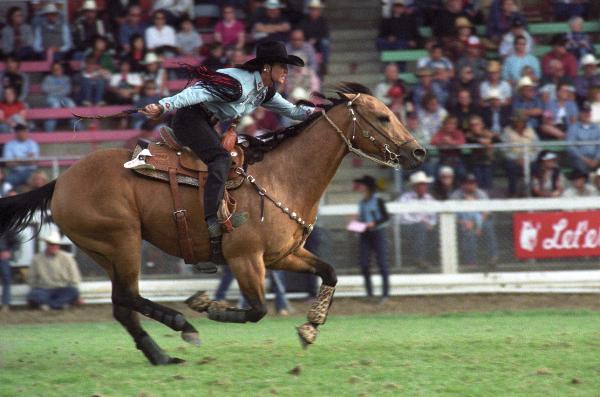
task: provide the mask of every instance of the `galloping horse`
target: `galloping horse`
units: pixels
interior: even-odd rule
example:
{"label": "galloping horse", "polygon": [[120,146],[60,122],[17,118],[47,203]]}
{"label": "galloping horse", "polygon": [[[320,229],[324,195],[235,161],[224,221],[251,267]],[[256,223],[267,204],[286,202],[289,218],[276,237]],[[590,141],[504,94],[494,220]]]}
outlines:
{"label": "galloping horse", "polygon": [[[308,313],[308,321],[297,329],[304,345],[315,342],[318,326],[325,322],[337,280],[333,267],[301,247],[316,217],[319,201],[344,157],[349,151],[391,167],[415,168],[423,162],[425,151],[386,106],[371,95],[368,89],[355,83],[342,83],[335,87],[340,99],[328,98],[331,103],[324,112],[294,127],[298,133],[280,142],[258,162],[248,167],[245,182],[239,189],[230,192],[238,204],[238,210],[249,212],[249,221],[223,238],[223,254],[251,308],[239,309],[226,307],[196,296],[189,299],[188,304],[197,311],[207,311],[209,319],[226,322],[258,322],[266,313],[263,282],[267,268],[317,274],[323,281],[319,294]],[[169,185],[136,175],[122,165],[131,158],[131,152],[123,149],[109,149],[92,153],[79,161],[50,183],[36,190],[12,197],[0,199],[0,233],[23,228],[36,211],[50,208],[54,221],[73,242],[106,270],[112,282],[113,315],[132,336],[137,346],[153,365],[176,363],[184,361],[167,355],[141,327],[138,312],[180,332],[183,340],[195,344],[200,343],[197,331],[181,313],[153,302],[140,296],[138,286],[141,261],[141,244],[144,239],[173,256],[181,256],[173,214]],[[191,226],[196,259],[209,260],[208,234],[198,189],[182,187],[184,205],[191,219],[198,220]],[[265,202],[258,190],[274,200]]]}

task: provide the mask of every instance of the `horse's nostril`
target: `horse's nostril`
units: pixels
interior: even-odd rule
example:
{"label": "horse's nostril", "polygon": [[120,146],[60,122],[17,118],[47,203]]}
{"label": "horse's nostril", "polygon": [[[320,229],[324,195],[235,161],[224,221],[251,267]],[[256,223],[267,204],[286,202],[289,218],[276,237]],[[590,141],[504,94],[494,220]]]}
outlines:
{"label": "horse's nostril", "polygon": [[424,149],[420,148],[419,149],[415,149],[413,152],[413,157],[417,160],[421,161],[425,158],[426,152]]}

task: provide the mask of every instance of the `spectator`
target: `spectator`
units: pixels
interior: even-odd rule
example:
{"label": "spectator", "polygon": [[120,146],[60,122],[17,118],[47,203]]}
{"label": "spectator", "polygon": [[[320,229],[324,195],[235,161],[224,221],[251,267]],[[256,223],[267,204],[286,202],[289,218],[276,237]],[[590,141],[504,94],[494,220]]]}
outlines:
{"label": "spectator", "polygon": [[577,58],[567,51],[567,39],[563,36],[559,35],[555,35],[552,40],[552,50],[542,57],[542,71],[545,76],[550,74],[550,69],[549,65],[551,61],[555,59],[560,61],[564,67],[565,75],[573,79],[576,77],[578,68],[577,65]]}
{"label": "spectator", "polygon": [[65,58],[67,54],[72,48],[72,44],[71,33],[68,25],[61,20],[58,9],[55,4],[51,3],[43,7],[40,13],[41,17],[40,23],[34,29],[34,36],[33,47],[38,56],[44,58],[47,51],[51,51],[55,60],[61,60]]}
{"label": "spectator", "polygon": [[424,96],[421,103],[421,107],[418,111],[419,122],[427,136],[433,137],[441,127],[443,120],[445,120],[448,114],[446,110],[441,106],[440,106],[436,97],[434,94],[429,93]]}
{"label": "spectator", "polygon": [[0,102],[0,133],[5,133],[12,132],[15,127],[19,124],[26,124],[26,109],[24,104],[17,99],[16,94],[16,90],[12,87],[4,88],[4,93],[2,102]]}
{"label": "spectator", "polygon": [[541,99],[536,94],[536,86],[530,77],[524,77],[519,80],[517,87],[518,95],[515,96],[512,103],[512,112],[522,111],[528,118],[527,125],[535,130],[539,127],[539,120],[543,112],[543,105]]}
{"label": "spectator", "polygon": [[246,41],[245,36],[245,27],[243,22],[237,20],[236,17],[235,8],[230,5],[225,5],[222,9],[222,19],[215,26],[214,38],[216,42],[220,43],[226,48],[230,48],[243,49]]}
{"label": "spectator", "polygon": [[107,71],[103,70],[97,62],[94,56],[91,54],[84,59],[84,65],[80,73],[79,79],[80,89],[80,102],[83,106],[100,105],[104,105],[105,103],[104,99],[106,80],[110,75]]}
{"label": "spectator", "polygon": [[[134,105],[135,108],[142,108],[147,105],[153,103],[157,103],[162,97],[160,94],[157,84],[154,80],[147,80],[143,83],[143,87],[141,91],[141,94],[137,100],[135,100]],[[137,113],[132,116],[133,128],[136,129],[140,129],[147,119],[144,115],[138,114]]]}
{"label": "spectator", "polygon": [[508,80],[513,87],[518,82],[522,75],[524,68],[528,66],[532,68],[537,80],[541,77],[540,63],[535,56],[526,52],[526,47],[527,43],[525,37],[521,36],[516,36],[514,43],[514,53],[506,58],[503,66],[502,75],[503,80]]}
{"label": "spectator", "polygon": [[372,297],[373,295],[369,265],[371,255],[375,254],[382,279],[382,295],[380,303],[385,303],[389,296],[389,273],[387,252],[386,227],[389,223],[389,215],[386,209],[383,199],[376,193],[377,189],[375,178],[365,174],[362,178],[353,180],[356,189],[364,195],[359,204],[359,215],[358,220],[366,225],[366,229],[360,234],[359,257],[359,265],[365,281],[365,285],[368,297]]}
{"label": "spectator", "polygon": [[585,12],[585,7],[588,0],[552,0],[552,6],[554,14],[554,19],[558,21],[565,21],[577,16],[582,16]]}
{"label": "spectator", "polygon": [[566,49],[578,60],[589,54],[593,54],[595,52],[593,44],[589,35],[582,31],[584,20],[579,16],[570,18],[569,25],[570,30],[566,35]]}
{"label": "spectator", "polygon": [[142,10],[140,6],[136,5],[133,5],[129,7],[126,18],[123,24],[120,25],[119,30],[119,43],[125,52],[131,52],[132,48],[132,39],[135,35],[143,38],[146,28],[146,24],[142,20]]}
{"label": "spectator", "polygon": [[453,168],[459,179],[465,175],[465,167],[462,158],[461,149],[456,147],[466,143],[463,132],[458,127],[458,121],[455,115],[448,115],[444,120],[440,130],[432,137],[431,145],[439,148],[439,161],[438,168],[442,165],[447,165]]}
{"label": "spectator", "polygon": [[600,87],[600,75],[598,72],[598,62],[596,58],[593,54],[586,54],[581,60],[581,66],[583,69],[583,74],[578,75],[575,80],[575,86],[578,102],[581,104],[589,98],[590,89],[594,87]]}
{"label": "spectator", "polygon": [[413,90],[412,97],[413,102],[417,104],[418,107],[421,107],[425,96],[430,94],[436,97],[440,104],[444,105],[448,97],[448,93],[444,91],[439,82],[433,80],[433,73],[431,69],[425,68],[419,68],[416,73],[416,75],[419,81]]}
{"label": "spectator", "polygon": [[166,70],[162,67],[161,63],[161,59],[153,52],[146,53],[146,55],[142,64],[145,66],[145,70],[142,74],[142,80],[145,81],[150,80],[154,81],[156,85],[160,95],[167,96],[169,92],[167,85],[167,74]]}
{"label": "spectator", "polygon": [[492,59],[487,66],[487,74],[488,78],[480,84],[479,90],[480,98],[485,101],[489,97],[492,90],[498,93],[502,105],[509,105],[511,101],[512,91],[511,85],[506,81],[501,79],[501,63]]}
{"label": "spectator", "polygon": [[[35,158],[39,157],[39,146],[34,140],[30,139],[28,129],[26,125],[20,124],[15,127],[15,139],[9,141],[4,145],[2,157],[7,160],[7,167],[9,170],[9,174],[6,180],[15,188],[25,184],[30,176],[37,168],[34,161]],[[22,160],[20,161],[11,161],[12,160]]]}
{"label": "spectator", "polygon": [[[319,92],[321,87],[320,81],[316,73],[316,71],[310,68],[306,68],[290,67],[285,83],[285,92],[288,97],[290,97],[292,92],[295,88],[301,88],[309,93],[307,98],[304,99],[308,100],[311,92]],[[297,55],[304,60],[303,54]]]}
{"label": "spectator", "polygon": [[457,32],[456,25],[456,20],[461,17],[464,17],[470,20],[469,16],[464,12],[462,0],[446,0],[445,6],[436,16],[433,22],[432,29],[434,36],[442,40],[443,43],[448,43],[455,37]]}
{"label": "spectator", "polygon": [[[487,263],[494,268],[498,260],[498,248],[493,219],[489,212],[465,212],[458,214],[457,218],[460,238],[460,249],[464,261],[467,266],[471,266],[476,265],[476,259],[478,256],[478,241],[480,237],[487,248],[481,252],[487,253],[488,258]],[[472,174],[468,174],[463,180],[461,184],[461,188],[455,191],[450,197],[453,200],[489,200],[489,195],[477,186],[477,178]]]}
{"label": "spectator", "polygon": [[487,37],[494,42],[499,43],[504,34],[508,33],[514,21],[519,20],[525,24],[527,19],[519,12],[519,8],[514,0],[494,0],[490,9],[490,13],[487,20]]}
{"label": "spectator", "polygon": [[502,96],[500,90],[496,88],[491,88],[487,93],[487,97],[485,97],[486,105],[482,109],[482,116],[485,127],[495,134],[502,134],[503,130],[510,123],[511,110],[510,106],[503,105],[502,100]]}
{"label": "spectator", "polygon": [[192,21],[186,18],[181,20],[180,25],[180,32],[177,33],[176,38],[177,47],[180,55],[188,55],[197,56],[202,45],[203,44],[201,36],[195,31]]}
{"label": "spectator", "polygon": [[30,25],[24,22],[24,17],[22,9],[16,5],[8,9],[6,19],[7,23],[2,29],[2,52],[4,56],[13,55],[18,59],[32,59],[35,57],[33,49],[33,31]]}
{"label": "spectator", "polygon": [[502,140],[506,143],[516,145],[505,149],[504,158],[504,167],[507,173],[508,187],[508,193],[509,197],[517,197],[517,184],[519,180],[523,175],[524,167],[529,167],[529,161],[526,159],[532,159],[537,155],[538,149],[535,145],[539,140],[534,130],[527,125],[528,117],[524,110],[514,112],[511,119],[511,125],[506,127],[502,136]]}
{"label": "spectator", "polygon": [[321,76],[326,74],[327,66],[329,62],[330,48],[330,34],[328,22],[322,15],[322,11],[324,6],[320,0],[310,0],[308,4],[308,15],[299,22],[298,28],[303,30],[306,39],[315,49],[318,53],[322,54],[322,58],[320,74]]}
{"label": "spectator", "polygon": [[452,62],[447,58],[443,56],[443,48],[438,44],[434,43],[429,45],[428,52],[428,56],[418,60],[417,65],[418,68],[426,68],[432,70],[439,68],[447,71],[452,76],[454,68]]}
{"label": "spectator", "polygon": [[111,50],[109,48],[108,40],[102,36],[96,36],[92,42],[92,47],[87,49],[83,54],[84,58],[91,56],[101,68],[103,74],[108,77],[111,73],[115,73],[116,69]]}
{"label": "spectator", "polygon": [[478,185],[484,190],[489,191],[492,187],[493,180],[494,144],[500,142],[500,134],[495,133],[485,128],[483,120],[479,115],[472,115],[469,120],[469,126],[465,134],[465,138],[467,143],[479,144],[485,147],[472,149],[469,155],[468,160],[470,170],[476,177]]}
{"label": "spectator", "polygon": [[194,19],[194,0],[153,0],[152,12],[160,11],[165,13],[166,18],[169,25],[176,26],[180,24],[181,20],[186,18],[190,19]]}
{"label": "spectator", "polygon": [[465,88],[460,88],[456,94],[457,102],[454,106],[449,109],[450,114],[456,117],[458,124],[458,128],[463,131],[465,131],[469,128],[470,118],[475,115],[480,115],[481,111],[476,103],[472,100],[470,91]]}
{"label": "spectator", "polygon": [[18,249],[20,242],[16,234],[9,232],[0,237],[0,278],[2,289],[2,295],[0,303],[0,312],[8,312],[10,309],[11,296],[12,270],[10,260],[13,259],[13,252]]}
{"label": "spectator", "polygon": [[[401,215],[401,222],[406,236],[410,236],[411,242],[409,245],[411,258],[421,270],[427,270],[430,265],[428,258],[427,242],[434,239],[433,231],[437,223],[437,218],[435,213],[411,213]],[[418,201],[430,202],[435,200],[428,191],[432,178],[428,177],[424,171],[417,171],[410,176],[409,181],[412,190],[406,192],[401,195],[399,199],[399,203],[406,203]]]}
{"label": "spectator", "polygon": [[450,98],[452,98],[450,105],[455,107],[459,102],[460,91],[468,91],[470,101],[474,106],[479,104],[479,88],[480,82],[476,80],[474,74],[472,66],[468,65],[464,65],[459,71],[458,77],[452,80],[450,84]]}
{"label": "spectator", "polygon": [[511,27],[510,31],[506,33],[502,36],[502,40],[499,49],[499,53],[502,58],[505,58],[509,56],[514,54],[515,46],[514,44],[515,38],[521,36],[525,38],[526,42],[525,49],[524,48],[525,53],[530,54],[533,48],[534,42],[532,37],[526,29],[525,26],[524,20],[516,18],[511,23]]}
{"label": "spectator", "polygon": [[227,63],[227,58],[225,54],[223,46],[219,43],[215,42],[209,46],[209,55],[205,59],[203,63],[204,66],[211,70],[217,70],[225,67]]}
{"label": "spectator", "polygon": [[389,106],[393,100],[388,95],[390,88],[395,85],[399,82],[399,73],[398,66],[394,63],[389,63],[385,65],[384,74],[384,80],[378,83],[375,88],[374,92],[374,96],[385,104]]}
{"label": "spectator", "polygon": [[459,58],[456,64],[456,69],[460,71],[466,66],[470,66],[473,71],[474,78],[478,83],[485,79],[487,62],[483,56],[483,45],[477,36],[470,36],[467,42],[466,53]]}
{"label": "spectator", "polygon": [[383,19],[380,25],[379,34],[376,45],[379,51],[398,50],[417,48],[421,40],[416,18],[405,5],[405,0],[394,0],[390,18]]}
{"label": "spectator", "polygon": [[[591,122],[591,107],[589,103],[584,103],[580,109],[579,118],[579,122],[573,124],[569,126],[566,139],[569,143],[574,144],[587,141],[600,141],[600,126]],[[571,165],[577,170],[583,173],[588,174],[600,166],[600,144],[596,145],[586,144],[584,145],[572,145],[567,147],[568,152]]]}
{"label": "spectator", "polygon": [[[65,75],[63,65],[59,62],[54,62],[51,67],[50,74],[45,76],[42,82],[42,91],[46,96],[46,103],[48,107],[53,108],[75,107],[76,105],[71,96],[72,88],[70,76]],[[53,119],[44,121],[44,127],[45,131],[50,132],[55,130],[57,122],[58,121]]]}
{"label": "spectator", "polygon": [[81,281],[81,276],[77,264],[72,256],[60,249],[61,237],[57,231],[53,231],[42,238],[46,243],[46,247],[45,251],[34,256],[29,270],[28,279],[28,284],[31,289],[27,298],[30,303],[46,311],[50,309],[61,310],[67,309],[78,301],[79,297],[79,293],[78,286]]}
{"label": "spectator", "polygon": [[390,110],[394,113],[401,123],[406,124],[407,118],[407,113],[413,111],[414,107],[411,103],[405,103],[406,88],[401,81],[391,87],[388,92],[387,95],[392,101],[389,106]]}
{"label": "spectator", "polygon": [[268,41],[280,41],[287,42],[289,33],[291,29],[290,21],[282,15],[281,10],[282,6],[279,0],[266,0],[264,4],[266,11],[265,15],[261,16],[257,21],[252,28],[253,36],[257,43]]}
{"label": "spectator", "polygon": [[561,196],[564,189],[564,178],[557,164],[557,155],[553,152],[545,150],[540,152],[532,173],[532,185],[531,189],[534,197],[557,197]]}
{"label": "spectator", "polygon": [[[409,111],[407,110],[405,115],[406,119],[406,128],[411,132],[413,136],[420,144],[424,146],[429,145],[432,137],[428,130],[424,129],[420,122],[418,113],[415,111]],[[425,162],[429,161],[430,156],[426,156]]]}
{"label": "spectator", "polygon": [[144,37],[137,34],[131,36],[129,47],[130,49],[121,59],[127,60],[131,64],[132,71],[140,73],[145,70],[143,63],[145,57],[147,53]]}
{"label": "spectator", "polygon": [[153,13],[153,22],[154,24],[145,29],[145,41],[148,49],[166,56],[170,56],[177,53],[176,34],[174,28],[166,24],[166,14],[162,9]]}
{"label": "spectator", "polygon": [[437,200],[443,201],[448,200],[450,196],[456,188],[456,183],[454,171],[451,167],[447,166],[441,166],[438,171],[438,176],[433,185],[432,189],[432,193],[433,197]]}
{"label": "spectator", "polygon": [[119,72],[112,75],[109,81],[108,93],[106,97],[108,102],[112,104],[131,104],[137,99],[142,87],[143,81],[139,74],[131,71],[131,65],[126,61],[122,61],[119,68]]}
{"label": "spectator", "polygon": [[468,45],[469,37],[477,37],[472,35],[475,33],[473,24],[465,17],[458,17],[455,22],[455,31],[456,33],[454,37],[446,42],[445,48],[450,57],[453,61],[457,61],[464,53]]}
{"label": "spectator", "polygon": [[318,71],[318,67],[316,59],[316,54],[314,48],[308,43],[305,40],[303,31],[299,29],[293,29],[290,34],[290,41],[286,44],[286,48],[288,53],[293,54],[300,57],[305,61],[305,65],[312,69],[312,70],[316,72]]}
{"label": "spectator", "polygon": [[5,60],[5,70],[0,75],[1,92],[0,99],[3,99],[3,94],[4,88],[10,87],[14,88],[19,101],[25,102],[29,92],[29,78],[28,74],[20,72],[21,63],[20,63],[19,59],[13,56],[8,56]]}
{"label": "spectator", "polygon": [[557,90],[557,99],[550,101],[544,110],[542,124],[539,131],[542,139],[559,140],[565,139],[567,130],[570,126],[576,122],[578,114],[577,104],[572,100],[575,90],[573,86],[565,84],[560,84]]}
{"label": "spectator", "polygon": [[578,170],[574,170],[569,174],[569,179],[572,185],[563,192],[562,197],[568,198],[583,197],[590,197],[596,195],[596,189],[591,185],[587,183],[588,178],[588,174]]}
{"label": "spectator", "polygon": [[93,45],[94,40],[98,36],[105,37],[109,45],[115,44],[110,31],[102,19],[98,17],[98,8],[95,0],[85,0],[81,9],[81,16],[77,18],[73,26],[72,34],[73,38],[74,50],[80,53],[82,53],[88,48]]}
{"label": "spectator", "polygon": [[553,100],[556,100],[556,96],[557,88],[560,84],[573,84],[573,80],[565,75],[564,67],[562,63],[555,59],[551,60],[548,66],[549,74],[543,78],[540,84],[541,85],[540,92],[543,95],[542,100],[544,103],[548,103]]}

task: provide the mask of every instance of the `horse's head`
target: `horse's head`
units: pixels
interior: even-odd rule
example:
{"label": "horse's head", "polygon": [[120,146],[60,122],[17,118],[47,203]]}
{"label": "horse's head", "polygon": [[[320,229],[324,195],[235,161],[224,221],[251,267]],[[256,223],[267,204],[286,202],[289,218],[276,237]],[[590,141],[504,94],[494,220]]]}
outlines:
{"label": "horse's head", "polygon": [[[425,149],[421,146],[387,106],[371,95],[367,89],[357,84],[346,83],[338,86],[344,89],[337,92],[343,102],[339,106],[344,107],[349,121],[349,126],[343,131],[339,130],[350,151],[384,165],[396,168],[413,169],[419,166],[424,160],[426,153]],[[346,126],[347,122],[340,124]]]}

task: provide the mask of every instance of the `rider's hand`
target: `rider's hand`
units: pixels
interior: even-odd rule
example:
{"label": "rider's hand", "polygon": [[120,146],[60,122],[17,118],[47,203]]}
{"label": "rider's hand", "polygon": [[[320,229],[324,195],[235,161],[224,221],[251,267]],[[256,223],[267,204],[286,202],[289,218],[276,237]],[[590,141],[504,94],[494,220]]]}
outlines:
{"label": "rider's hand", "polygon": [[156,119],[160,117],[162,115],[163,111],[163,106],[159,104],[149,104],[144,107],[140,112],[146,116],[152,119]]}

